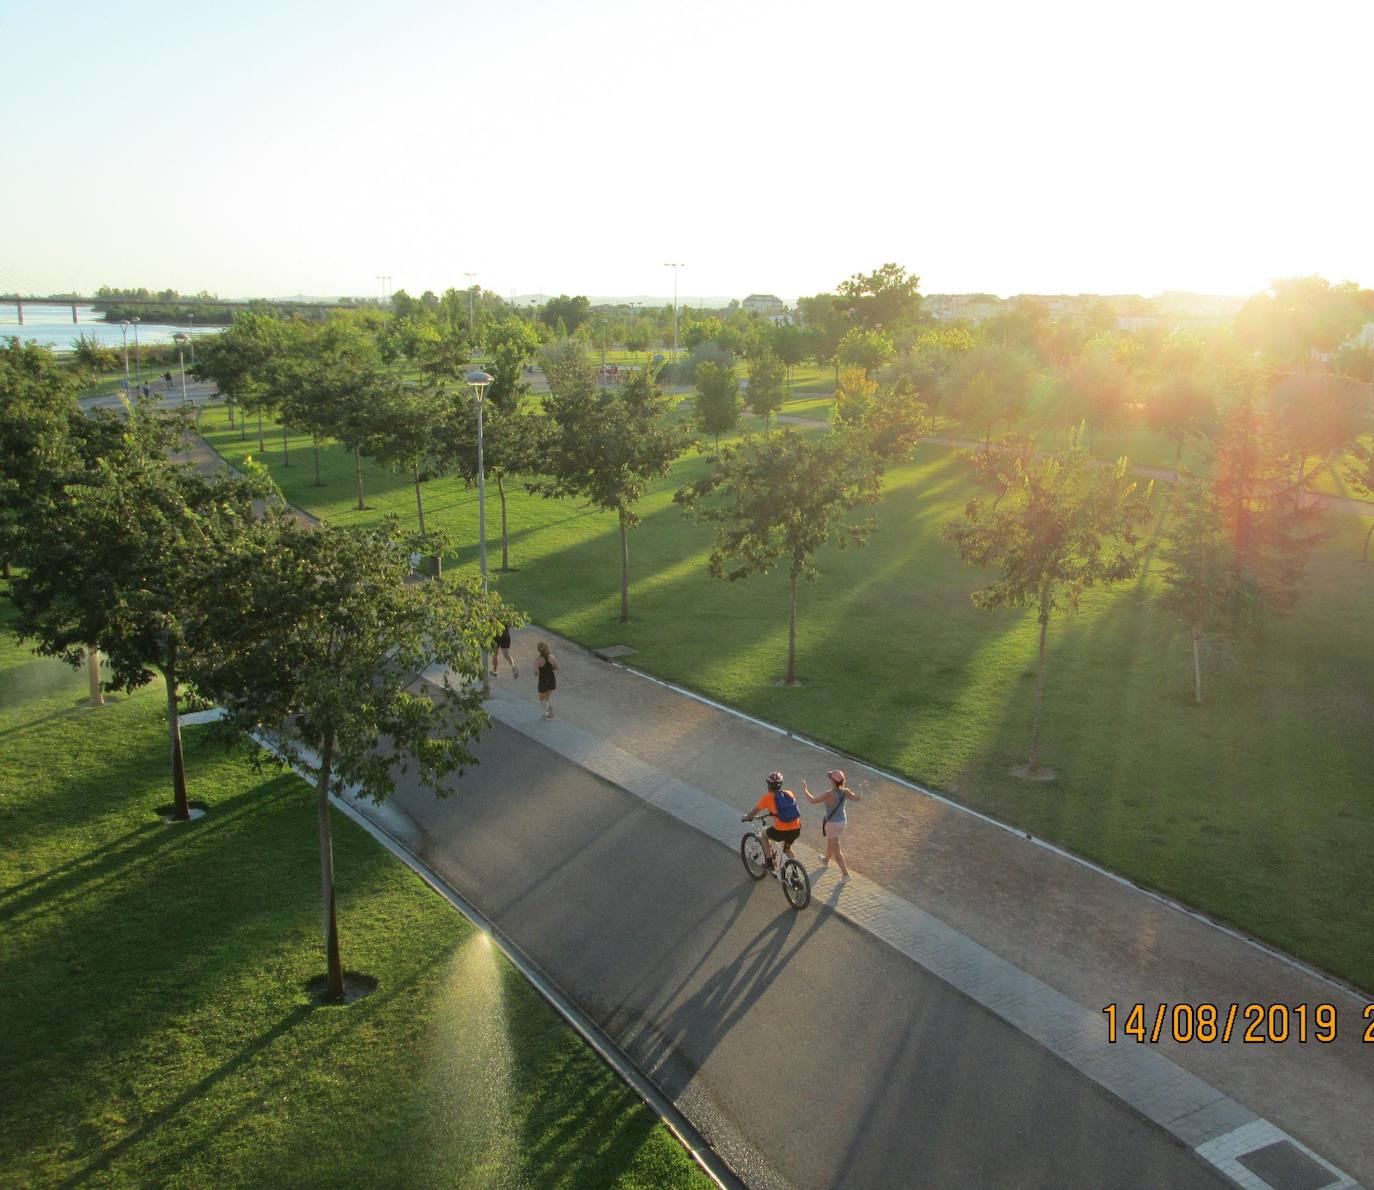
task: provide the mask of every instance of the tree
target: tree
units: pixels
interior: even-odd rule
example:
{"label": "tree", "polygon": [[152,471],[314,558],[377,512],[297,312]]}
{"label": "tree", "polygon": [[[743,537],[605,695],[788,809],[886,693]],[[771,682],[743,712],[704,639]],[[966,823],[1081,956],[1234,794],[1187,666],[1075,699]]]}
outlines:
{"label": "tree", "polygon": [[859,367],[842,371],[832,416],[835,426],[848,432],[866,444],[881,475],[888,464],[908,459],[920,439],[931,431],[928,411],[908,384],[881,385],[870,379]]}
{"label": "tree", "polygon": [[548,373],[552,392],[545,402],[546,418],[532,419],[531,457],[539,476],[527,482],[528,490],[549,497],[580,496],[599,509],[617,514],[621,557],[620,622],[628,622],[628,530],[640,522],[635,507],[649,481],[665,474],[687,446],[688,436],[685,429],[665,423],[672,402],[660,391],[655,374],[647,369],[635,373],[620,389],[598,389],[587,361],[581,353],[544,356],[553,370]]}
{"label": "tree", "polygon": [[767,428],[771,429],[771,417],[781,408],[787,394],[785,368],[780,358],[771,351],[766,349],[759,352],[750,360],[748,368],[749,373],[747,399],[751,411],[757,416],[763,417]]}
{"label": "tree", "polygon": [[432,380],[424,385],[404,384],[389,388],[380,395],[387,403],[377,409],[375,428],[368,441],[371,458],[392,469],[409,471],[415,490],[419,538],[422,544],[428,543],[421,485],[448,470],[453,461],[448,449],[456,437],[449,422],[462,417],[459,399],[441,382]]}
{"label": "tree", "polygon": [[1262,352],[1274,361],[1294,365],[1308,362],[1313,352],[1329,353],[1336,350],[1369,317],[1367,300],[1358,286],[1350,282],[1334,285],[1317,276],[1278,279],[1272,283],[1270,291],[1254,295],[1236,312],[1235,327],[1237,339],[1245,346]]}
{"label": "tree", "polygon": [[92,375],[112,370],[119,365],[119,354],[113,349],[102,345],[94,335],[88,336],[83,333],[72,340],[73,360],[78,367]]}
{"label": "tree", "polygon": [[1191,370],[1166,375],[1147,392],[1144,411],[1145,422],[1154,430],[1174,440],[1176,447],[1174,466],[1178,467],[1184,446],[1189,438],[1207,434],[1215,429],[1217,414],[1217,396],[1214,383],[1206,373]]}
{"label": "tree", "polygon": [[1060,375],[1061,384],[1059,418],[1061,425],[1072,428],[1085,424],[1090,433],[1107,429],[1116,423],[1125,411],[1131,382],[1125,367],[1106,346],[1086,350],[1062,369]]}
{"label": "tree", "polygon": [[0,560],[6,580],[12,576],[12,561],[22,549],[24,526],[34,505],[57,474],[66,451],[70,448],[69,426],[79,414],[73,398],[71,381],[51,351],[32,342],[22,344],[17,337],[8,337],[0,349]]}
{"label": "tree", "polygon": [[697,391],[695,406],[697,429],[714,437],[717,455],[719,455],[719,435],[733,431],[738,426],[740,409],[739,383],[733,368],[709,361],[699,364],[695,371],[695,384]]}
{"label": "tree", "polygon": [[232,324],[222,333],[198,341],[198,356],[192,372],[198,379],[213,381],[221,392],[244,409],[257,415],[260,454],[265,453],[263,415],[277,407],[273,388],[274,368],[281,358],[284,336],[282,320],[263,314],[245,311],[237,314]]}
{"label": "tree", "polygon": [[1000,422],[1014,422],[1025,413],[1037,378],[1037,371],[1032,357],[1021,348],[985,341],[960,354],[952,363],[947,387],[952,391],[958,416],[967,426],[983,428],[985,445],[990,443],[994,427]]}
{"label": "tree", "polygon": [[826,293],[798,299],[798,308],[801,313],[808,351],[818,364],[822,366],[835,362],[840,341],[852,324],[847,309],[835,295]]}
{"label": "tree", "polygon": [[815,553],[832,540],[840,548],[865,542],[873,526],[872,518],[846,525],[844,518],[853,508],[877,504],[881,473],[871,452],[859,436],[838,432],[810,441],[789,427],[778,433],[726,449],[709,475],[676,493],[674,498],[693,518],[718,525],[716,540],[708,561],[708,575],[733,581],[768,572],[781,561],[788,567],[789,606],[786,684],[796,685],[796,620],[798,580],[816,581]]}
{"label": "tree", "polygon": [[562,324],[565,336],[575,333],[578,328],[590,315],[590,303],[588,298],[584,296],[569,297],[568,295],[561,295],[546,303],[539,315],[540,320],[552,329]]}
{"label": "tree", "polygon": [[866,374],[872,375],[893,358],[895,351],[891,338],[881,331],[855,326],[845,333],[837,348],[836,357],[841,368],[859,368]]}
{"label": "tree", "polygon": [[1201,647],[1205,631],[1219,624],[1234,624],[1245,611],[1245,585],[1223,526],[1214,486],[1197,476],[1181,476],[1174,489],[1171,505],[1171,527],[1163,548],[1165,590],[1160,597],[1160,604],[1184,621],[1191,633],[1193,668],[1193,699],[1198,706],[1203,702]]}
{"label": "tree", "polygon": [[[468,746],[489,722],[481,706],[482,652],[505,623],[520,623],[519,615],[474,580],[405,584],[412,542],[399,532],[394,521],[374,529],[302,528],[284,516],[270,516],[254,526],[249,544],[225,556],[216,574],[228,626],[193,667],[197,687],[223,705],[229,729],[271,737],[279,756],[314,777],[320,857],[324,940],[327,963],[326,998],[339,1003],[347,994],[336,918],[329,797],[355,786],[378,803],[394,791],[397,775],[415,769],[422,785],[445,797],[444,777],[476,762]],[[417,675],[436,664],[445,675],[421,694],[410,692]]]}
{"label": "tree", "polygon": [[1124,457],[1111,467],[1095,467],[1074,436],[1067,449],[1026,462],[1016,455],[1004,456],[1014,469],[997,477],[1003,498],[989,508],[982,499],[971,500],[963,516],[946,523],[945,534],[967,564],[1001,571],[1000,577],[971,595],[974,605],[986,609],[1035,607],[1040,637],[1027,774],[1039,772],[1041,709],[1046,669],[1046,639],[1050,618],[1060,610],[1076,610],[1084,590],[1129,579],[1139,572],[1144,549],[1135,528],[1149,518],[1148,491],[1140,494]]}
{"label": "tree", "polygon": [[1364,426],[1366,401],[1363,385],[1353,379],[1303,368],[1277,379],[1272,390],[1270,402],[1276,416],[1276,427],[1286,440],[1298,483],[1303,483],[1309,461],[1315,459],[1321,462],[1344,454]]}
{"label": "tree", "polygon": [[789,323],[779,323],[773,327],[768,336],[768,347],[786,368],[787,380],[790,384],[792,369],[804,361],[807,353],[806,334],[802,327]]}
{"label": "tree", "polygon": [[[1361,439],[1351,445],[1349,461],[1345,465],[1345,476],[1350,485],[1366,497],[1374,497],[1374,444]],[[1370,539],[1374,534],[1374,520],[1371,520],[1370,530],[1365,535],[1362,552],[1362,562],[1368,563]]]}
{"label": "tree", "polygon": [[263,489],[245,479],[221,476],[208,480],[189,467],[167,464],[165,452],[180,440],[183,424],[159,421],[150,402],[125,427],[111,419],[98,420],[78,455],[78,465],[51,487],[49,496],[30,521],[21,558],[27,570],[12,586],[19,636],[36,641],[39,652],[81,665],[88,650],[97,649],[108,659],[110,689],[135,690],[160,672],[165,680],[175,819],[190,818],[181,743],[178,697],[183,672],[210,634],[210,624],[222,625],[221,591],[206,579],[224,554],[236,548],[253,516],[252,501]]}
{"label": "tree", "polygon": [[501,572],[509,571],[509,541],[504,477],[524,463],[528,424],[524,403],[530,387],[523,379],[525,370],[539,350],[539,338],[533,327],[522,319],[512,315],[488,325],[485,338],[489,359],[488,367],[493,378],[485,393],[487,421],[483,428],[485,470],[496,479],[500,504],[502,551]]}
{"label": "tree", "polygon": [[869,274],[857,273],[838,287],[839,295],[856,323],[864,328],[891,331],[900,326],[913,324],[920,314],[919,278],[894,263],[888,263]]}

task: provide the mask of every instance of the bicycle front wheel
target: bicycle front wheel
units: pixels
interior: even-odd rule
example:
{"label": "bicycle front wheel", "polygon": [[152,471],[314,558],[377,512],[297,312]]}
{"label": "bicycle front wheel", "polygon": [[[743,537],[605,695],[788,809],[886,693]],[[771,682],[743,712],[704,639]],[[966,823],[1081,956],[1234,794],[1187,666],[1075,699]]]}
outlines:
{"label": "bicycle front wheel", "polygon": [[756,881],[762,879],[768,872],[762,845],[757,835],[749,833],[743,836],[740,849],[743,862],[749,876]]}
{"label": "bicycle front wheel", "polygon": [[784,863],[781,876],[784,893],[790,905],[796,910],[804,909],[809,903],[811,893],[809,877],[804,867],[795,860],[789,860]]}

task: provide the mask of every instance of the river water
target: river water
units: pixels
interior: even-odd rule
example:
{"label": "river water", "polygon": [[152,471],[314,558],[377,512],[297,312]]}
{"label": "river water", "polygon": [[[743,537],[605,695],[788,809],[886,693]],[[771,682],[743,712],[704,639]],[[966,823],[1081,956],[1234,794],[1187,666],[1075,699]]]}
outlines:
{"label": "river water", "polygon": [[[19,325],[14,303],[0,301],[0,340],[17,335],[24,343],[31,340],[60,352],[72,351],[74,339],[82,335],[95,338],[103,345],[122,349],[125,338],[121,324],[101,322],[93,306],[77,305],[77,322],[73,324],[71,304],[24,304],[24,325]],[[164,324],[152,322],[139,322],[137,330],[138,344],[163,344],[172,342],[172,336],[179,331],[198,335],[219,334],[224,328]],[[134,326],[127,327],[128,342],[131,354],[135,345]]]}

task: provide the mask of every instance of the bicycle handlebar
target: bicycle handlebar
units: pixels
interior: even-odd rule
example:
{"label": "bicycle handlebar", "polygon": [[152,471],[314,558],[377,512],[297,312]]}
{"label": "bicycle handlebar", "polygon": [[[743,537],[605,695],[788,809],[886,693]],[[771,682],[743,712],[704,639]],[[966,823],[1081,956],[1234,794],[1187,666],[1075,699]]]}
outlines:
{"label": "bicycle handlebar", "polygon": [[771,812],[761,811],[756,814],[743,816],[740,822],[747,822],[755,820],[773,818],[774,816]]}

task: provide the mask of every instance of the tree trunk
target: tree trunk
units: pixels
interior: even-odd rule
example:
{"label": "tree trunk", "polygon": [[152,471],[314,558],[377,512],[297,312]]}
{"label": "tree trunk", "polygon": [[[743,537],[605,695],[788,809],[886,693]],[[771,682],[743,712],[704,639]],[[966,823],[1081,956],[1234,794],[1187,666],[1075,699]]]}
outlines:
{"label": "tree trunk", "polygon": [[355,465],[355,478],[357,497],[357,510],[365,510],[363,481],[361,463],[360,449],[355,447],[354,453]]}
{"label": "tree trunk", "polygon": [[421,491],[421,480],[419,470],[415,471],[414,482],[417,504],[417,512],[419,533],[423,543],[425,536],[425,524]]}
{"label": "tree trunk", "polygon": [[[239,413],[239,424],[240,440],[246,440],[247,436],[246,429],[246,411],[240,406]],[[233,428],[231,423],[231,430]]]}
{"label": "tree trunk", "polygon": [[9,581],[12,577],[11,562],[7,557],[0,565],[3,570],[3,578]]}
{"label": "tree trunk", "polygon": [[99,707],[105,704],[101,680],[101,662],[99,650],[91,649],[88,654],[88,670],[90,697],[90,704],[94,707]]}
{"label": "tree trunk", "polygon": [[314,467],[314,477],[313,486],[319,487],[323,486],[321,477],[320,466],[320,458],[319,439],[317,434],[312,435],[313,445]]}
{"label": "tree trunk", "polygon": [[337,927],[331,829],[329,813],[329,789],[334,743],[333,728],[326,730],[322,748],[320,773],[317,785],[317,816],[321,872],[322,916],[323,935],[327,961],[327,984],[325,996],[330,1002],[342,1003],[346,994],[346,986],[342,967]]}
{"label": "tree trunk", "polygon": [[620,623],[628,622],[628,551],[627,530],[625,522],[625,514],[622,508],[619,514],[619,528],[621,552],[621,596]]}
{"label": "tree trunk", "polygon": [[265,455],[265,449],[264,426],[262,413],[259,411],[257,420],[258,424],[259,450],[261,456]]}
{"label": "tree trunk", "polygon": [[282,426],[283,456],[283,467],[290,467],[288,439],[288,428],[283,421]]}
{"label": "tree trunk", "polygon": [[1195,704],[1200,706],[1202,702],[1202,685],[1200,657],[1201,626],[1195,623],[1192,627],[1192,641],[1194,680],[1194,692]]}
{"label": "tree trunk", "polygon": [[1042,598],[1039,616],[1039,645],[1037,675],[1034,690],[1033,719],[1029,756],[1027,768],[1032,774],[1039,769],[1039,746],[1041,722],[1041,709],[1046,667],[1046,639],[1049,616],[1049,609],[1046,601]]}
{"label": "tree trunk", "polygon": [[188,821],[191,816],[185,780],[184,763],[177,698],[178,687],[175,664],[175,650],[163,671],[167,698],[167,714],[174,793],[174,820]]}
{"label": "tree trunk", "polygon": [[[1369,557],[1369,548],[1371,536],[1374,536],[1374,523],[1371,523],[1370,529],[1367,533],[1364,542],[1362,554],[1362,562],[1368,563]],[[8,564],[6,564],[6,575],[8,578]]]}
{"label": "tree trunk", "polygon": [[500,572],[506,572],[510,570],[508,556],[509,552],[508,543],[507,504],[501,471],[496,471],[496,478],[500,503],[502,550]]}
{"label": "tree trunk", "polygon": [[790,573],[789,588],[788,649],[785,682],[788,686],[796,684],[795,660],[796,656],[796,638],[797,570],[795,565]]}

